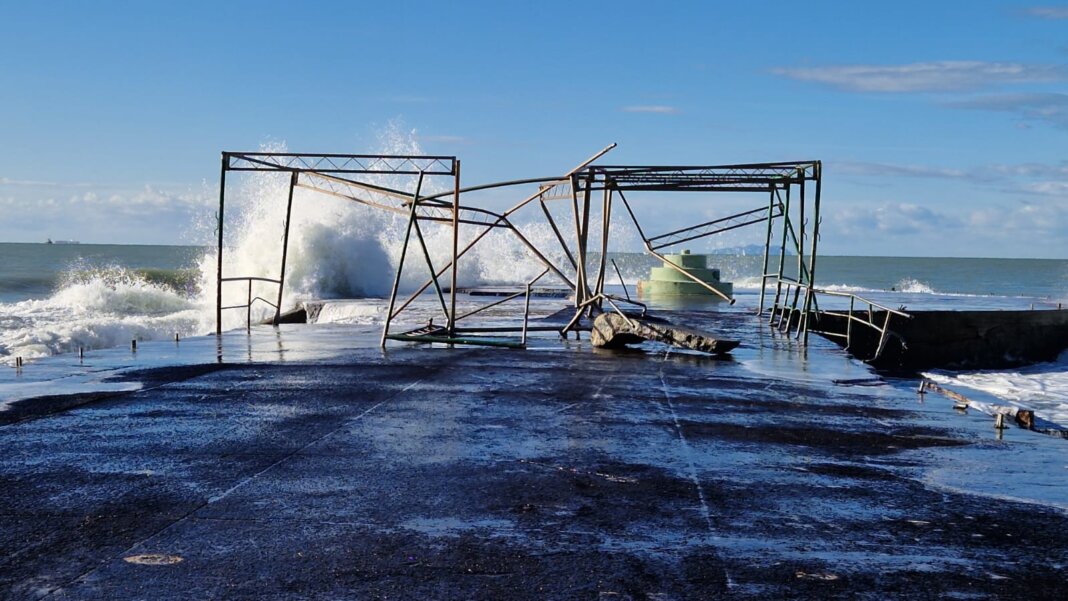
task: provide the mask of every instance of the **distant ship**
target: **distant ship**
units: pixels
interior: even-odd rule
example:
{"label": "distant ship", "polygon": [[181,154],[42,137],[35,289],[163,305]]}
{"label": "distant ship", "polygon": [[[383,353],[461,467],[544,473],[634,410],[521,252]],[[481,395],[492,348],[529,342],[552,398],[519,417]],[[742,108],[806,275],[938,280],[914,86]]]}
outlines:
{"label": "distant ship", "polygon": [[56,240],[54,241],[50,238],[46,239],[46,244],[69,245],[76,245],[81,243],[79,241],[71,240]]}

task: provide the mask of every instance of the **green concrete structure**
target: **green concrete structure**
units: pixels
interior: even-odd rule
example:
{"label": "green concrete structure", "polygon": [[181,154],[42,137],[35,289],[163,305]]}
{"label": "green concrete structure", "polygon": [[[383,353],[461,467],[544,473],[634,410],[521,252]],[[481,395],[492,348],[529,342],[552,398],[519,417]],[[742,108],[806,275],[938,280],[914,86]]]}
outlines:
{"label": "green concrete structure", "polygon": [[733,286],[731,282],[723,282],[720,278],[720,269],[707,268],[707,255],[699,254],[691,254],[689,250],[684,250],[679,254],[669,254],[664,256],[666,261],[664,266],[655,267],[650,270],[650,279],[639,282],[639,289],[642,295],[658,296],[698,295],[718,298],[720,297],[667,264],[669,262],[683,268],[690,274],[718,290],[729,298],[733,295]]}

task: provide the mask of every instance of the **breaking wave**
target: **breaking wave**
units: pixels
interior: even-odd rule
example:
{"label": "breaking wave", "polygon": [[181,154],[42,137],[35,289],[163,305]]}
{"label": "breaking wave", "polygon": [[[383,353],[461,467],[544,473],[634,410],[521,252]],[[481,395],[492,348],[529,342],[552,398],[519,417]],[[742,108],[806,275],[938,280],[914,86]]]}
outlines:
{"label": "breaking wave", "polygon": [[[56,278],[57,282],[47,298],[0,304],[0,362],[14,363],[16,355],[27,359],[59,353],[127,344],[131,339],[150,340],[209,333],[215,329],[217,251],[214,242],[215,217],[207,212],[193,228],[208,248],[187,270],[131,269],[113,265],[73,264]],[[399,259],[408,217],[297,187],[294,196],[282,310],[314,298],[369,298],[389,296]],[[227,188],[224,261],[224,277],[277,278],[281,261],[283,221],[290,176],[283,173],[257,173],[241,177],[235,174]],[[543,267],[517,237],[504,230],[491,232],[460,260],[459,286],[526,283],[541,272]],[[379,154],[423,155],[414,132],[393,121],[379,135]],[[413,233],[400,286],[402,294],[418,289],[429,278],[421,249]],[[451,256],[452,228],[421,222],[425,242],[439,270],[447,265],[441,257]],[[525,236],[541,249],[559,248],[550,227],[534,219],[524,224],[521,218],[515,221]],[[247,281],[223,283],[223,305],[244,305],[250,294]],[[279,292],[276,284],[254,281],[250,295],[274,303]],[[380,177],[373,183],[410,192],[414,178]],[[245,326],[244,310],[223,311],[223,329]],[[253,303],[252,320],[262,320],[273,314],[274,308],[259,299]],[[451,190],[452,181],[438,184],[430,178],[424,181],[423,194]],[[461,228],[461,248],[482,228]],[[285,152],[284,144],[266,144],[264,152]],[[562,217],[557,225],[564,231],[575,226]],[[551,257],[562,265],[566,260],[561,249]],[[548,275],[541,284],[559,284]]]}
{"label": "breaking wave", "polygon": [[16,356],[31,359],[63,352],[110,347],[136,340],[147,340],[198,334],[205,330],[207,313],[197,299],[185,295],[168,285],[150,281],[144,276],[122,268],[110,268],[92,278],[83,272],[76,277],[72,277],[47,299],[0,304],[0,362],[13,363]]}

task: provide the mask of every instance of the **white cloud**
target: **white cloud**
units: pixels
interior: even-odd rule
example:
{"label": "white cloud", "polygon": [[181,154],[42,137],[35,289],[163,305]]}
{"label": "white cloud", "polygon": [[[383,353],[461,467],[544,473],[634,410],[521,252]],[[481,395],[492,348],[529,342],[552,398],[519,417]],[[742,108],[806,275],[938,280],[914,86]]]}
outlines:
{"label": "white cloud", "polygon": [[923,206],[912,203],[886,203],[875,207],[868,207],[856,205],[847,206],[835,211],[830,217],[835,230],[846,236],[890,235],[894,236],[911,235],[934,230],[954,229],[960,227],[961,222],[958,217],[938,212]]}
{"label": "white cloud", "polygon": [[1010,84],[1068,81],[1068,65],[1047,65],[1006,62],[958,61],[935,61],[895,65],[841,65],[833,66],[778,68],[771,70],[775,74],[801,81],[820,83],[849,91],[891,93],[916,92],[943,92],[975,90],[997,85]]}
{"label": "white cloud", "polygon": [[91,187],[95,184],[80,182],[63,182],[39,180],[34,180],[16,179],[5,177],[0,177],[0,186],[38,187]]}
{"label": "white cloud", "polygon": [[676,107],[665,105],[632,105],[620,108],[623,112],[638,113],[671,114],[676,114],[680,112]]}
{"label": "white cloud", "polygon": [[1049,20],[1055,20],[1068,19],[1068,7],[1031,7],[1025,11],[1028,15]]}
{"label": "white cloud", "polygon": [[871,162],[847,162],[829,162],[825,168],[828,173],[877,178],[882,182],[894,177],[927,178],[963,181],[992,187],[1003,193],[1068,197],[1068,162],[1053,164],[1028,163],[1024,164],[994,164],[965,169],[954,169],[931,166],[905,165]]}
{"label": "white cloud", "polygon": [[1064,241],[1060,235],[1068,225],[1068,205],[1061,203],[1052,202],[1048,203],[1023,203],[1014,207],[997,207],[977,209],[967,214],[966,222],[970,229],[985,232],[987,237],[1008,236],[1026,234],[1030,241],[1032,236],[1051,234]]}
{"label": "white cloud", "polygon": [[983,168],[995,173],[1008,176],[1021,177],[1039,177],[1054,178],[1061,177],[1068,180],[1068,162],[1064,162],[1054,165],[1050,165],[1035,163],[1031,163],[1012,165],[992,165]]}
{"label": "white cloud", "polygon": [[944,212],[912,203],[888,203],[872,206],[854,203],[829,213],[825,219],[825,234],[828,242],[837,247],[835,252],[876,252],[880,254],[969,254],[975,256],[1036,256],[1063,257],[1068,248],[1063,232],[1068,228],[1068,202],[1052,200],[1041,203],[1013,203],[948,212]]}
{"label": "white cloud", "polygon": [[969,172],[964,170],[915,165],[898,165],[885,163],[845,161],[831,164],[827,167],[841,174],[852,175],[887,177],[910,177],[933,178],[960,179],[967,178],[972,176]]}
{"label": "white cloud", "polygon": [[1068,197],[1068,181],[1043,181],[1024,185],[1024,189],[1035,194],[1044,195]]}
{"label": "white cloud", "polygon": [[29,187],[13,189],[13,194],[0,197],[0,239],[26,241],[50,238],[67,238],[103,242],[121,239],[127,242],[158,243],[178,243],[191,231],[187,224],[195,223],[199,217],[212,214],[217,202],[217,193],[206,183],[199,186],[178,186],[166,184],[149,184],[136,189],[100,185],[91,190],[75,191],[69,194],[53,194],[54,189]]}
{"label": "white cloud", "polygon": [[1061,127],[1068,127],[1068,94],[1060,93],[1033,93],[1029,94],[1011,94],[989,95],[948,103],[946,105],[955,108],[1004,112],[1014,114],[1026,120],[1041,121]]}

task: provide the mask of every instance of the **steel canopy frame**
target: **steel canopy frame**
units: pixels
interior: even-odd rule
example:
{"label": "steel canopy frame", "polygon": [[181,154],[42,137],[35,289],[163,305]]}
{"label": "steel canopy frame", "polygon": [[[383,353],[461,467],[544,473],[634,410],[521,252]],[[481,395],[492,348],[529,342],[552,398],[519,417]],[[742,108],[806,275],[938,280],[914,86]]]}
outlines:
{"label": "steel canopy frame", "polygon": [[[222,309],[246,308],[251,318],[251,304],[258,299],[275,308],[275,324],[280,318],[293,193],[296,186],[406,216],[407,227],[383,329],[382,345],[391,340],[522,346],[530,329],[552,329],[563,335],[586,328],[580,318],[604,311],[604,302],[622,314],[617,303],[643,304],[606,294],[605,288],[612,210],[618,198],[643,241],[646,252],[731,303],[735,301],[667,259],[661,251],[667,248],[751,225],[766,223],[761,278],[760,315],[768,304],[772,323],[808,342],[808,317],[815,304],[815,269],[819,235],[822,168],[820,161],[809,161],[712,165],[600,165],[595,162],[616,146],[611,144],[560,176],[522,179],[460,188],[460,161],[452,156],[224,152],[220,183],[217,332],[222,332]],[[225,181],[227,171],[291,173],[279,278],[223,276]],[[545,268],[523,290],[458,316],[456,309],[458,260],[494,230],[513,234]],[[758,207],[666,232],[647,234],[631,205],[642,192],[736,192],[766,194],[769,200]],[[531,286],[551,273],[574,292],[574,317],[564,327],[527,327]],[[390,333],[391,324],[412,302],[432,286],[447,325],[428,326],[398,334]],[[512,221],[518,211],[533,204],[537,205],[566,262],[557,264],[546,251],[532,243]],[[461,195],[469,192],[534,184],[537,190],[502,213],[460,204]],[[457,322],[491,307],[522,297],[525,301],[522,326],[458,327]],[[398,300],[398,290],[409,246],[415,242],[431,276],[406,299]],[[436,223],[452,229],[452,249],[444,265],[436,265],[424,238],[420,222]],[[590,266],[591,209],[596,194],[600,196],[600,259],[595,269]],[[248,297],[245,305],[222,305],[222,284],[233,281],[248,281]],[[549,208],[561,203],[573,216],[574,232],[564,233]],[[252,281],[275,283],[278,287],[276,302],[252,296]],[[452,178],[450,191],[424,194],[425,179],[432,177]],[[383,174],[409,177],[407,189],[392,189],[373,180]],[[477,337],[482,333],[522,332],[521,343]],[[460,227],[475,228],[473,237],[461,248]],[[789,251],[797,254],[796,274],[787,275],[788,256]],[[774,300],[767,304],[767,283],[774,282]],[[781,233],[773,242],[774,221],[780,221]],[[447,291],[440,280],[448,272],[450,281]]]}
{"label": "steel canopy frame", "polygon": [[[771,320],[779,319],[778,326],[789,334],[795,324],[797,336],[807,342],[809,313],[815,303],[815,269],[819,234],[822,167],[820,160],[716,165],[591,165],[571,178],[570,191],[564,185],[553,191],[552,198],[572,198],[576,213],[588,216],[590,196],[600,190],[605,197],[603,215],[609,216],[614,195],[619,197],[644,244],[646,251],[680,274],[733,304],[734,300],[667,259],[659,250],[751,225],[766,223],[759,313],[763,313],[768,280],[775,282],[775,299],[772,304]],[[628,197],[641,192],[734,192],[767,194],[769,200],[766,205],[671,231],[650,235],[642,227]],[[603,310],[600,298],[603,294],[605,257],[607,246],[609,218],[603,222],[601,263],[598,268],[596,283],[589,297],[595,298],[589,311]],[[589,281],[584,272],[585,251],[588,223],[583,223],[578,232],[580,292],[587,289]],[[782,235],[778,250],[779,264],[775,272],[768,271],[772,256],[773,221],[781,220]],[[787,248],[797,253],[797,277],[786,277]],[[806,195],[806,184],[814,190],[814,194]],[[792,209],[790,201],[792,192],[795,200]],[[809,203],[810,216],[806,218],[806,208]],[[576,299],[578,307],[586,306]]]}

